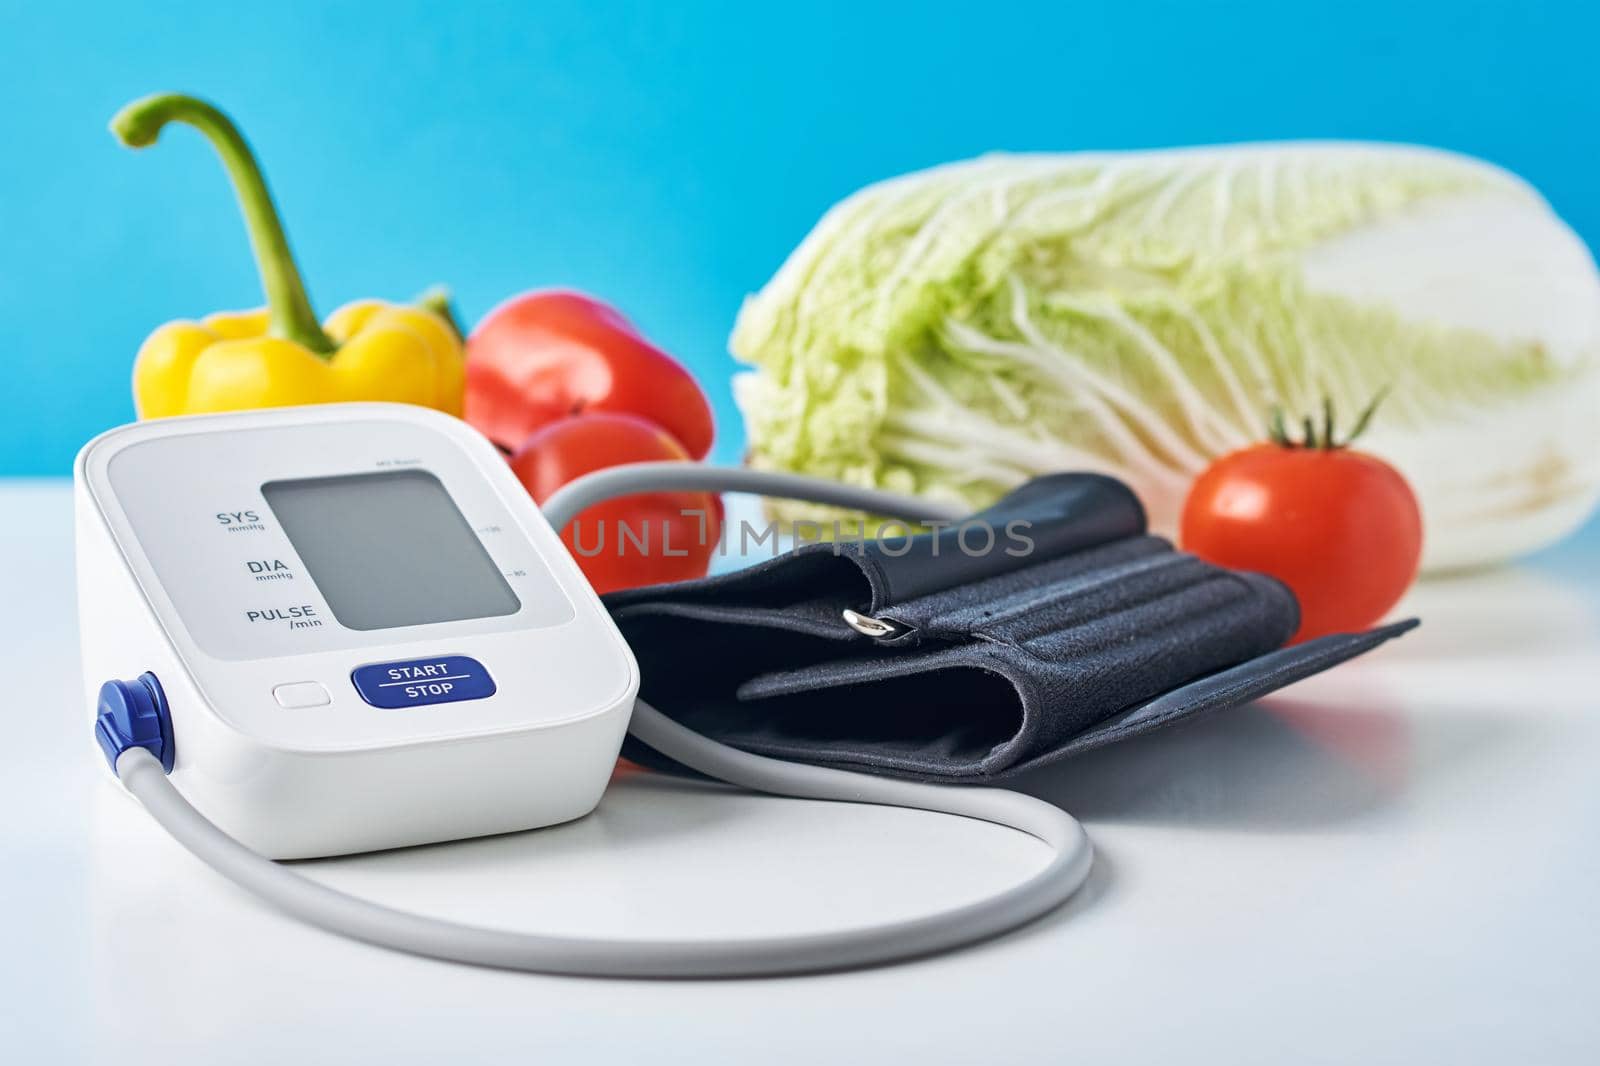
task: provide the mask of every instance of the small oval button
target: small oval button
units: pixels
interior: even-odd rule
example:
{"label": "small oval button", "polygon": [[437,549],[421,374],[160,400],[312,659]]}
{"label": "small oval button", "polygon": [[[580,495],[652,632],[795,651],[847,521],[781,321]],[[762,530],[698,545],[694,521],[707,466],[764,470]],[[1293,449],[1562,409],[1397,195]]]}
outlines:
{"label": "small oval button", "polygon": [[471,657],[456,655],[444,655],[439,657],[363,665],[351,673],[352,683],[364,701],[376,707],[390,709],[483,698],[495,694],[496,686],[483,665]]}
{"label": "small oval button", "polygon": [[326,705],[331,702],[330,694],[322,684],[313,681],[277,685],[273,690],[274,697],[280,706],[289,709],[300,709]]}

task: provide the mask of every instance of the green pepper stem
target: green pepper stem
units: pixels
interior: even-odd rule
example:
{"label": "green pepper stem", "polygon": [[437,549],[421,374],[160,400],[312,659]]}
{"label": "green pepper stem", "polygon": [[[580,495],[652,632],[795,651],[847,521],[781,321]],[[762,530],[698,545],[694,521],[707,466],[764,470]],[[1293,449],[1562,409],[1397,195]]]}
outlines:
{"label": "green pepper stem", "polygon": [[415,304],[438,315],[450,329],[458,341],[464,341],[466,336],[454,311],[452,295],[448,287],[441,285],[434,285],[416,298]]}
{"label": "green pepper stem", "polygon": [[322,329],[314,313],[288,243],[283,226],[259,166],[247,142],[230,119],[213,105],[189,95],[169,93],[149,96],[126,105],[113,118],[109,127],[123,145],[139,149],[154,144],[165,124],[175,121],[193,126],[207,138],[220,157],[230,177],[243,215],[269,307],[269,332],[324,356],[338,347]]}

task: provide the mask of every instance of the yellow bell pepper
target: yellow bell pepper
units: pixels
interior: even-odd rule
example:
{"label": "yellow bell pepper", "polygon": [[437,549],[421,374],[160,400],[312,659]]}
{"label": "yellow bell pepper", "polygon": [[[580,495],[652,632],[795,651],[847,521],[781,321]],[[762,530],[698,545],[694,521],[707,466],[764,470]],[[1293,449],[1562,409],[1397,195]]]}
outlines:
{"label": "yellow bell pepper", "polygon": [[135,362],[132,386],[140,418],[351,400],[380,400],[413,403],[461,415],[465,356],[444,296],[432,294],[413,306],[366,299],[343,306],[320,325],[312,309],[273,201],[251,150],[233,123],[213,105],[181,94],[160,94],[130,103],[115,116],[110,127],[123,144],[136,148],[152,145],[167,122],[191,124],[208,138],[226,166],[242,209],[267,299],[266,309],[212,314],[199,321],[175,321],[157,328],[142,345]]}

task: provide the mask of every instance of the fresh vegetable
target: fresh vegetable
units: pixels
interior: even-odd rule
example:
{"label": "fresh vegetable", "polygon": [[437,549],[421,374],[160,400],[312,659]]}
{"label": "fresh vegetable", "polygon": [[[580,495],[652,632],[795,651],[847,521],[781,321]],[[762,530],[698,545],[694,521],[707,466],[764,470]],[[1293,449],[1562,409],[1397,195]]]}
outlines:
{"label": "fresh vegetable", "polygon": [[[736,355],[759,368],[735,387],[748,424],[752,463],[982,506],[1031,474],[1073,468],[1111,472],[1135,486],[1159,531],[1173,532],[1189,484],[1217,457],[1249,444],[1259,412],[1275,404],[1311,410],[1325,394],[1352,411],[1385,382],[1394,388],[1368,449],[1399,468],[1417,492],[1429,531],[1426,564],[1441,568],[1490,562],[1545,545],[1581,523],[1600,493],[1600,276],[1588,251],[1530,187],[1506,172],[1467,158],[1422,149],[1369,145],[1288,145],[1141,153],[987,157],[874,185],[833,208],[772,280],[744,306],[731,340]],[[1304,455],[1294,461],[1336,467],[1350,458]],[[798,504],[779,513],[816,517]]]}
{"label": "fresh vegetable", "polygon": [[142,418],[348,400],[381,400],[412,403],[461,414],[464,369],[461,344],[449,321],[436,308],[363,300],[342,307],[319,326],[260,168],[245,140],[228,117],[209,103],[182,94],[159,94],[127,104],[112,120],[111,129],[125,146],[140,148],[152,145],[169,121],[192,125],[208,138],[226,166],[242,209],[268,303],[262,310],[213,314],[199,321],[176,321],[160,327],[143,343],[135,362],[133,384],[136,409]]}
{"label": "fresh vegetable", "polygon": [[628,413],[645,417],[671,433],[693,459],[703,459],[712,444],[713,424],[710,406],[696,381],[678,362],[645,339],[619,312],[600,301],[578,292],[552,290],[527,293],[499,305],[475,328],[468,340],[466,419],[508,452],[516,449],[535,430],[561,417],[588,412]]}
{"label": "fresh vegetable", "polygon": [[1183,548],[1219,565],[1269,574],[1290,586],[1301,606],[1301,622],[1293,641],[1367,628],[1393,607],[1415,578],[1422,554],[1423,524],[1417,501],[1405,479],[1390,464],[1348,446],[1369,424],[1374,400],[1345,440],[1337,439],[1332,404],[1325,408],[1320,436],[1316,424],[1307,418],[1301,440],[1292,439],[1280,415],[1275,421],[1271,441],[1228,454],[1214,462],[1194,483],[1181,514],[1181,539]]}
{"label": "fresh vegetable", "polygon": [[[695,380],[680,364],[644,338],[619,312],[597,299],[573,291],[551,290],[524,294],[499,305],[474,329],[467,343],[465,418],[511,456],[512,467],[538,503],[579,475],[625,462],[702,459],[712,445],[713,423],[709,403]],[[721,534],[721,498],[707,493],[656,493],[618,499],[586,510],[561,535],[598,592],[703,576]]]}
{"label": "fresh vegetable", "polygon": [[[715,493],[680,492],[644,494],[619,498],[585,509],[560,534],[596,592],[702,577],[720,537],[723,511],[720,499]],[[650,461],[686,461],[691,457],[681,443],[654,422],[632,415],[595,411],[551,421],[532,433],[511,459],[512,468],[537,503],[542,503],[559,488],[586,473],[626,463]]]}

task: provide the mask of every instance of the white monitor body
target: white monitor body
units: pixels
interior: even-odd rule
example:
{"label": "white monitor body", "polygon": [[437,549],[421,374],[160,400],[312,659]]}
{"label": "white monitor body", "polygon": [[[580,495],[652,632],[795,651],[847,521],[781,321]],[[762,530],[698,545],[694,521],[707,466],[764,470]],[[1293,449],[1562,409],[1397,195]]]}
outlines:
{"label": "white monitor body", "polygon": [[278,859],[343,854],[528,829],[581,817],[598,804],[619,751],[640,679],[633,656],[567,551],[493,446],[460,420],[423,408],[396,404],[339,404],[148,421],[111,430],[84,446],[75,467],[77,561],[84,684],[91,715],[102,682],[155,673],[170,705],[175,753],[172,781],[201,812],[253,849]]}

